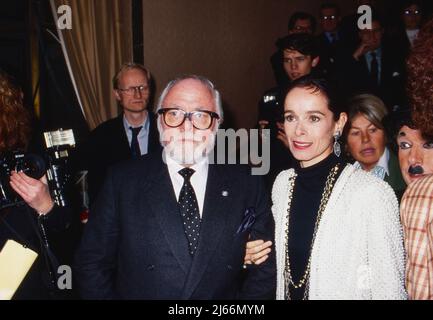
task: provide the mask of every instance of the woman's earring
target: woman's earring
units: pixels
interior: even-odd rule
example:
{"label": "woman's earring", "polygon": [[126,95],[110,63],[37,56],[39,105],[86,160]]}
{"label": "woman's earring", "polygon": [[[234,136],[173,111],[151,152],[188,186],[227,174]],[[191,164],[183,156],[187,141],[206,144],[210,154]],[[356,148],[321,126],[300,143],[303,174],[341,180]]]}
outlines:
{"label": "woman's earring", "polygon": [[334,154],[338,157],[340,157],[341,153],[341,147],[339,141],[338,143],[338,139],[342,136],[341,135],[340,131],[337,131],[334,136],[334,143],[333,148]]}

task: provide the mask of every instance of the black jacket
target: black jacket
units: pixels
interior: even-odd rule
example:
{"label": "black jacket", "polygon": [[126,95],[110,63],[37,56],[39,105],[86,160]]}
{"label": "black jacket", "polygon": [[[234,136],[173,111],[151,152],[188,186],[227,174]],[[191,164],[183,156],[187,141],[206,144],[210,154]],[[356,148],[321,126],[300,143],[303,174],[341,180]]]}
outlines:
{"label": "black jacket", "polygon": [[354,94],[365,93],[375,94],[383,100],[389,111],[397,110],[396,106],[403,108],[406,104],[405,86],[406,78],[405,64],[400,55],[395,54],[393,48],[383,45],[382,49],[380,82],[379,86],[372,83],[370,74],[365,56],[363,56],[357,61],[350,55],[345,57],[339,66],[338,77],[337,82],[341,93],[346,99]]}
{"label": "black jacket", "polygon": [[[160,155],[153,154],[129,161],[115,168],[109,173],[105,184],[99,195],[91,214],[76,259],[75,274],[82,297],[88,299],[237,299],[265,299],[274,297],[276,281],[275,258],[273,253],[264,264],[244,271],[243,264],[246,243],[250,234],[252,239],[273,240],[274,226],[267,195],[259,176],[251,176],[248,167],[233,165],[210,165],[209,169],[198,248],[193,258],[189,254],[187,239],[184,233],[183,224],[167,167],[163,162]],[[239,231],[248,208],[255,216],[255,222],[251,228]]]}
{"label": "black jacket", "polygon": [[[123,124],[123,113],[117,117],[109,120],[101,124],[91,132],[88,140],[78,154],[82,161],[86,164],[84,168],[88,170],[88,187],[90,203],[93,203],[104,181],[108,167],[128,159],[132,158],[131,151]],[[157,129],[155,116],[149,111],[150,128],[149,129],[148,152],[151,153],[160,150],[159,138]]]}

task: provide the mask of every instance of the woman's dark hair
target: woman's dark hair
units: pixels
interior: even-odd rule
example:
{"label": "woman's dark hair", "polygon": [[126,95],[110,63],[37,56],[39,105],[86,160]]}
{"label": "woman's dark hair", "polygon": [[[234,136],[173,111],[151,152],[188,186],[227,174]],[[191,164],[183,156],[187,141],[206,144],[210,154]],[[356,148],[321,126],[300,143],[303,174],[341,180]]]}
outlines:
{"label": "woman's dark hair", "polygon": [[327,100],[329,110],[333,113],[334,120],[337,121],[339,118],[341,113],[345,111],[342,104],[336,89],[334,85],[330,82],[322,78],[318,78],[311,75],[307,75],[292,82],[286,91],[285,98],[289,92],[294,89],[297,88],[311,89],[311,93],[321,93]]}

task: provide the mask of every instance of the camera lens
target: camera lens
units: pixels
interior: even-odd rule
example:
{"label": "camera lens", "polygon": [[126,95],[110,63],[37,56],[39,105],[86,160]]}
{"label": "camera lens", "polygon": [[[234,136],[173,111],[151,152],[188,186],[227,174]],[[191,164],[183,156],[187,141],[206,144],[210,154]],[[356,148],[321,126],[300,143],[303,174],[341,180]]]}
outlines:
{"label": "camera lens", "polygon": [[45,174],[46,168],[44,160],[40,157],[36,155],[32,154],[26,154],[22,162],[18,164],[17,165],[16,172],[21,171],[25,173],[27,175],[35,179],[39,179]]}

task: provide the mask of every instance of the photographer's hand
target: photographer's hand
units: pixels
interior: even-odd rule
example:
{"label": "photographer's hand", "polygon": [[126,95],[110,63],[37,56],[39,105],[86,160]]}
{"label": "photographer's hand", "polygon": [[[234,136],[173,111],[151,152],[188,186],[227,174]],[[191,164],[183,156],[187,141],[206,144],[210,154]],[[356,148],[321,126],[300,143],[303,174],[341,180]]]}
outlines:
{"label": "photographer's hand", "polygon": [[265,120],[261,120],[258,122],[259,126],[259,134],[262,140],[266,139],[265,138],[265,136],[263,134],[263,129],[264,129],[269,125],[269,121]]}
{"label": "photographer's hand", "polygon": [[47,180],[45,175],[39,180],[34,179],[28,176],[22,172],[18,172],[12,171],[10,183],[15,192],[20,195],[27,204],[35,210],[41,215],[47,214],[53,208],[54,204],[49,192]]}
{"label": "photographer's hand", "polygon": [[285,131],[284,124],[280,122],[277,122],[278,133],[277,134],[277,139],[281,141],[288,150],[289,148],[289,142],[286,135]]}

